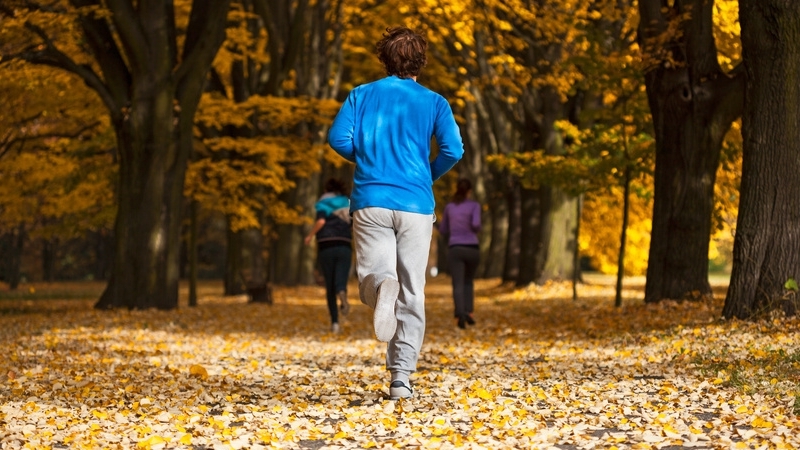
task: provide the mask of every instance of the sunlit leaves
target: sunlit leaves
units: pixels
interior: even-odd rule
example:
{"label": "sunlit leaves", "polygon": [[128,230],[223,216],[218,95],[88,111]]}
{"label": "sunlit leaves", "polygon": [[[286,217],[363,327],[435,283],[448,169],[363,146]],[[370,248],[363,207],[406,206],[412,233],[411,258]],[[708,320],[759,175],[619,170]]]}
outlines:
{"label": "sunlit leaves", "polygon": [[251,130],[244,136],[209,137],[203,140],[205,149],[200,159],[190,165],[187,175],[187,194],[209,209],[223,213],[228,217],[234,230],[260,227],[261,217],[265,212],[278,223],[302,223],[302,212],[278,200],[278,195],[294,187],[293,176],[305,177],[318,170],[324,149],[315,143],[315,136],[301,137],[287,131],[300,124],[321,125],[329,124],[338,109],[338,103],[333,100],[298,97],[252,96],[241,102],[235,102],[220,95],[204,94],[196,118],[197,122],[207,128],[221,130],[231,127]]}
{"label": "sunlit leaves", "polygon": [[175,312],[135,311],[97,314],[79,300],[38,302],[3,300],[18,310],[12,315],[0,315],[0,341],[10,357],[0,359],[0,418],[4,426],[0,444],[8,448],[43,447],[160,449],[187,446],[210,448],[552,448],[556,446],[584,448],[734,447],[739,443],[748,448],[796,448],[800,424],[793,410],[799,382],[790,375],[798,367],[797,319],[778,318],[760,323],[718,322],[720,300],[644,305],[639,285],[626,291],[625,308],[614,308],[610,285],[598,278],[579,285],[580,300],[572,301],[570,285],[557,283],[511,291],[498,287],[497,280],[478,282],[477,325],[462,331],[453,326],[449,281],[438,277],[427,286],[428,329],[418,371],[412,376],[416,397],[396,402],[384,399],[389,375],[384,366],[385,346],[373,339],[368,307],[354,307],[341,335],[330,335],[322,287],[277,288],[275,305],[258,307],[239,297],[219,297],[220,286],[203,286],[199,307]]}
{"label": "sunlit leaves", "polygon": [[69,238],[79,235],[84,231],[110,228],[114,213],[114,196],[112,152],[115,141],[98,99],[72,76],[62,71],[47,67],[26,65],[13,61],[1,66],[0,97],[5,107],[0,112],[0,189],[0,234],[23,227],[31,236],[49,238],[54,237]]}
{"label": "sunlit leaves", "polygon": [[[80,26],[78,20],[82,17],[102,17],[107,13],[103,8],[94,6],[79,8],[74,8],[70,2],[63,0],[56,0],[44,8],[29,4],[13,9],[13,16],[3,16],[3,25],[0,29],[0,40],[3,44],[0,48],[5,55],[32,54],[38,52],[52,58],[52,50],[57,49],[74,60],[77,64],[92,64],[93,60],[89,52],[86,41],[81,38]],[[46,32],[47,38],[40,37],[38,30]]]}
{"label": "sunlit leaves", "polygon": [[739,22],[739,7],[738,0],[715,0],[713,12],[714,16],[714,34],[716,46],[718,50],[718,61],[725,72],[729,71],[737,64],[741,62],[741,43],[740,38],[741,30]]}

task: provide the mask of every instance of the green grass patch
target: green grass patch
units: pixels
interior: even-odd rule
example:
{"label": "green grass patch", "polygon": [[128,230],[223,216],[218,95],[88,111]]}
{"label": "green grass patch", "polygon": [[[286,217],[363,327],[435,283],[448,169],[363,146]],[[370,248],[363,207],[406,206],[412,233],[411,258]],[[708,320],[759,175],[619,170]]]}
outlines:
{"label": "green grass patch", "polygon": [[794,397],[793,413],[800,415],[800,350],[770,349],[757,349],[751,348],[746,356],[732,354],[724,350],[697,356],[694,361],[696,366],[704,376],[711,378],[723,386],[732,387],[745,394],[761,393],[780,396]]}

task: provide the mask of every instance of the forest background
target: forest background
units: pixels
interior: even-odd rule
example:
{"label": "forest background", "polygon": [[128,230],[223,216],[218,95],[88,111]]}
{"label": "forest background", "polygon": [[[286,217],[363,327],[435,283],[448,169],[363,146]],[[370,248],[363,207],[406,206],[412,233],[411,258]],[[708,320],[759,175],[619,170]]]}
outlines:
{"label": "forest background", "polygon": [[[323,181],[332,175],[349,180],[352,169],[325,144],[326,129],[349,89],[384,75],[374,55],[374,44],[388,26],[403,24],[422,31],[430,41],[429,62],[419,82],[449,98],[465,139],[465,157],[435,188],[439,209],[446,203],[458,176],[474,180],[476,198],[484,205],[481,276],[521,285],[579,278],[581,267],[621,275],[647,275],[646,302],[710,296],[709,270],[730,271],[742,173],[744,84],[739,1],[662,2],[485,0],[448,2],[373,0],[170,2],[163,10],[141,3],[77,1],[3,2],[0,93],[6,106],[0,114],[0,275],[13,290],[24,280],[106,279],[110,282],[97,307],[176,307],[178,278],[221,278],[228,296],[265,284],[297,285],[313,283],[314,248],[302,246]],[[792,273],[779,273],[779,296],[767,289],[769,302],[797,291]],[[445,245],[433,245],[432,265],[442,260]],[[748,316],[756,307],[746,304],[726,314]]]}

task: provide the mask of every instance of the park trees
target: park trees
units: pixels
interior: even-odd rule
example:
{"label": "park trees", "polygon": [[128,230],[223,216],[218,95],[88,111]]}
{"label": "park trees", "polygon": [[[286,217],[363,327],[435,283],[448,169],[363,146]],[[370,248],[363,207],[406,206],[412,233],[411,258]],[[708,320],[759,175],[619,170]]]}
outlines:
{"label": "park trees", "polygon": [[240,294],[244,283],[263,284],[268,273],[271,281],[289,284],[312,280],[313,260],[303,247],[301,225],[318,192],[320,175],[327,151],[323,131],[339,107],[333,99],[338,88],[332,66],[340,57],[343,1],[243,1],[233,1],[228,37],[213,63],[208,90],[203,97],[197,122],[202,141],[200,156],[192,165],[187,193],[206,210],[224,214],[227,223],[226,254],[224,281],[226,295]]}
{"label": "park trees", "polygon": [[740,207],[735,236],[732,275],[722,315],[729,318],[752,318],[763,312],[782,307],[789,313],[796,313],[798,285],[800,278],[800,214],[796,202],[800,195],[800,76],[797,62],[800,58],[800,3],[776,0],[741,0],[742,47],[746,78],[742,131],[744,140]]}
{"label": "park trees", "polygon": [[[457,67],[456,76],[445,78],[455,82],[452,96],[462,124],[466,153],[458,168],[459,174],[476,179],[476,193],[489,207],[486,223],[490,225],[491,247],[485,250],[492,256],[488,259],[505,265],[501,271],[486,267],[485,272],[498,275],[519,285],[555,279],[571,279],[575,270],[575,230],[578,220],[578,199],[555,185],[536,182],[511,170],[521,164],[513,159],[525,160],[537,149],[548,155],[563,155],[566,150],[556,123],[561,120],[570,120],[581,107],[582,94],[577,86],[584,77],[575,63],[585,48],[587,22],[593,2],[514,1],[504,2],[479,0],[453,3],[445,7],[431,4],[418,4],[415,10],[429,28],[432,42],[439,45],[438,50]],[[491,168],[485,161],[491,156],[498,165]]]}
{"label": "park trees", "polygon": [[742,115],[744,76],[741,70],[721,66],[713,26],[715,8],[731,22],[735,22],[735,12],[726,1],[713,2],[701,0],[675,1],[667,5],[659,0],[639,0],[640,40],[647,65],[645,77],[656,142],[653,215],[645,297],[647,302],[656,302],[666,298],[677,299],[711,294],[708,278],[708,258],[714,200],[714,187],[723,140],[733,121]]}
{"label": "park trees", "polygon": [[[420,81],[450,98],[463,130],[468,152],[456,171],[475,180],[477,196],[487,205],[486,276],[502,276],[519,284],[571,276],[575,271],[575,235],[581,194],[593,210],[584,216],[593,226],[582,227],[582,251],[601,256],[604,269],[613,270],[611,235],[618,235],[618,222],[607,220],[616,206],[588,192],[585,179],[570,178],[569,169],[552,179],[544,162],[559,161],[610,171],[597,178],[615,185],[613,195],[621,198],[627,169],[644,173],[650,160],[638,153],[625,155],[622,142],[630,137],[641,150],[651,136],[648,113],[640,102],[641,89],[632,69],[639,69],[633,30],[642,4],[594,0],[564,2],[472,0],[445,3],[381,1],[242,1],[235,2],[226,19],[230,38],[214,61],[211,77],[190,78],[206,85],[200,120],[194,120],[196,162],[186,194],[227,216],[232,233],[271,237],[274,281],[289,284],[308,281],[311,251],[303,247],[298,217],[311,208],[323,173],[347,176],[347,166],[337,167],[322,144],[327,116],[335,108],[317,100],[336,97],[341,90],[382,76],[372,46],[386,26],[402,23],[427,31],[432,58]],[[709,80],[692,64],[708,59],[685,50],[694,45],[695,18],[707,19],[709,11],[675,1],[668,10],[647,9],[657,28],[644,27],[649,94],[658,100],[662,145],[657,155],[684,145],[692,158],[703,153],[693,138],[675,143],[665,119],[682,119],[690,132],[725,122],[716,116],[724,104],[701,98],[707,88],[721,89],[732,68],[717,55],[721,75]],[[56,20],[58,10],[33,13],[29,2],[7,14],[10,34],[30,40],[14,54],[22,59],[53,47],[77,64],[72,68],[99,87],[104,102],[117,101],[117,94],[134,85],[140,93],[154,83],[130,62],[137,49],[117,48],[117,59],[94,48],[101,39],[69,39],[71,30],[96,30],[100,23],[115,23],[115,8],[88,9],[83,3],[55,3],[67,14]],[[171,117],[178,126],[170,132],[176,148],[165,152],[119,152],[119,164],[139,170],[120,173],[121,186],[133,184],[131,173],[145,173],[150,163],[163,168],[165,193],[180,184],[171,167],[182,164],[176,149],[185,145],[184,104],[151,121],[167,131],[162,118]],[[150,211],[155,202],[144,205],[143,188],[120,195],[121,209],[130,213],[128,227],[144,230],[137,210]],[[698,106],[676,108],[683,99],[667,82],[683,76],[697,80]],[[193,3],[175,2],[178,43],[187,35]],[[685,168],[665,168],[684,174],[676,180],[694,185],[712,170],[704,159],[700,170],[684,173]],[[183,57],[176,57],[175,69],[167,78],[174,88],[184,81]],[[120,237],[123,242],[163,242],[147,238],[167,235],[142,231],[134,238]],[[654,228],[655,241],[666,240],[672,231],[687,232],[677,226]],[[512,155],[501,170],[486,163],[489,155]],[[256,239],[243,244],[241,239],[229,242],[228,249],[250,249],[262,246]],[[134,275],[141,278],[151,271],[168,274],[169,264],[156,263]],[[706,271],[708,252],[693,251],[694,264]],[[649,181],[644,175],[633,188],[649,199]],[[145,133],[136,133],[140,143],[124,142],[128,147],[150,148]],[[681,206],[670,224],[689,223]],[[719,129],[707,139],[698,131],[699,142],[716,142]],[[707,203],[693,212],[707,222]],[[231,286],[242,270],[234,267],[228,271]],[[646,207],[639,205],[636,216],[643,227]],[[441,196],[450,180],[434,185]],[[114,44],[124,42],[113,25]],[[574,125],[590,133],[564,132]],[[604,243],[584,237],[603,235]],[[81,26],[64,32],[68,22]],[[669,269],[664,277],[681,277]],[[692,231],[691,243],[703,234]],[[145,101],[132,102],[140,111]],[[656,195],[659,202],[673,194]],[[716,1],[716,7],[736,2]],[[608,72],[622,67],[626,74]]]}
{"label": "park trees", "polygon": [[113,221],[112,159],[113,139],[98,98],[79,82],[76,86],[76,76],[50,67],[29,65],[16,61],[4,65],[0,85],[0,104],[4,105],[0,117],[0,232],[0,278],[14,290],[24,278],[31,277],[23,271],[23,256],[38,255],[43,280],[51,280],[56,276],[76,276],[76,271],[88,270],[93,277],[103,277],[103,269],[86,261],[79,261],[73,241],[86,232],[97,245],[92,247],[93,261],[104,261],[105,242]]}
{"label": "park trees", "polygon": [[4,59],[20,59],[73,72],[97,93],[106,108],[116,135],[119,176],[116,190],[117,212],[114,230],[116,242],[113,267],[108,285],[96,306],[100,308],[175,308],[178,301],[178,255],[185,169],[192,149],[193,119],[211,63],[224,38],[226,19],[230,0],[180,2],[72,0],[45,5],[23,2],[6,5],[4,27],[21,40],[19,49],[4,55]]}

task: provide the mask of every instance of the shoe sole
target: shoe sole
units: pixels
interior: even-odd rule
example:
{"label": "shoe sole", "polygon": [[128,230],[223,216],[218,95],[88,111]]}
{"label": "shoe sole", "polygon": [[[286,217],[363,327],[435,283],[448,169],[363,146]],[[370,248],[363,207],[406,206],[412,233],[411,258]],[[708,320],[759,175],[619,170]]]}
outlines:
{"label": "shoe sole", "polygon": [[386,279],[381,284],[378,289],[376,304],[373,317],[374,332],[377,339],[382,342],[387,342],[393,338],[396,332],[397,322],[395,312],[395,306],[398,298],[400,286],[396,280],[390,279]]}

